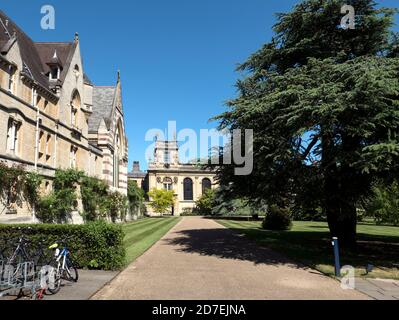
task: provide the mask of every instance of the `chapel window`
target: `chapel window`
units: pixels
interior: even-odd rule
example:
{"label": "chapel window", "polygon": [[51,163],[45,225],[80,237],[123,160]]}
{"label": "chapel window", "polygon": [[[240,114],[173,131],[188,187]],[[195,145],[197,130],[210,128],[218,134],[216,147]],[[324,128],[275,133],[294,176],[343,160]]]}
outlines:
{"label": "chapel window", "polygon": [[183,183],[184,191],[184,200],[187,201],[193,201],[193,183],[192,179],[188,178],[186,178]]}
{"label": "chapel window", "polygon": [[211,190],[212,188],[212,183],[210,179],[206,178],[202,180],[202,194],[205,195],[207,191],[207,190]]}

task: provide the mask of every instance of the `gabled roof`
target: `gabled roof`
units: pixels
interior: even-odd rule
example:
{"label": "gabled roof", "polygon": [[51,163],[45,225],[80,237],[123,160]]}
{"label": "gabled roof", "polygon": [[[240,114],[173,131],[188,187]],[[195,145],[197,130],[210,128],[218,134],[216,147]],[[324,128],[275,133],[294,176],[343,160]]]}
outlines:
{"label": "gabled roof", "polygon": [[71,54],[73,43],[64,42],[56,43],[50,43],[36,42],[35,45],[36,47],[42,62],[42,66],[45,73],[50,72],[49,63],[54,62],[54,54],[56,53],[57,60],[61,65],[63,67],[67,65],[69,55]]}
{"label": "gabled roof", "polygon": [[97,131],[100,125],[102,120],[104,120],[106,125],[108,129],[110,129],[111,119],[116,90],[116,87],[112,86],[113,87],[93,87],[93,112],[89,119],[89,132],[93,132]]}
{"label": "gabled roof", "polygon": [[55,51],[57,52],[57,56],[62,64],[63,71],[61,74],[61,84],[63,82],[75,49],[77,44],[72,42],[54,43],[36,43],[17,26],[5,13],[0,10],[0,47],[3,54],[7,53],[13,40],[17,40],[19,47],[22,60],[24,64],[24,71],[29,71],[26,73],[46,89],[50,89],[49,78],[45,75],[50,71],[47,63],[51,62]]}

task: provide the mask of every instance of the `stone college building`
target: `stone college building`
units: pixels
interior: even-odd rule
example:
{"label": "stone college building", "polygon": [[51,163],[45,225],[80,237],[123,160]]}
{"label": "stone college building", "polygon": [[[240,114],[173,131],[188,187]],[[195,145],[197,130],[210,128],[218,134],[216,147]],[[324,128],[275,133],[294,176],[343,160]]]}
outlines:
{"label": "stone college building", "polygon": [[[119,72],[115,85],[108,87],[98,87],[91,82],[84,71],[78,34],[74,37],[73,41],[52,43],[42,42],[35,42],[26,34],[8,17],[0,10],[0,161],[10,166],[23,165],[28,172],[35,170],[46,178],[45,190],[51,190],[51,181],[57,168],[67,169],[74,168],[106,181],[113,190],[127,194],[128,141],[126,137],[122,98],[121,82]],[[23,204],[1,202],[0,207],[0,221],[31,222],[32,212]]]}
{"label": "stone college building", "polygon": [[[154,155],[154,160],[149,164],[148,173],[141,172],[138,161],[134,163],[133,170],[129,175],[129,179],[136,181],[139,186],[146,192],[155,189],[160,189],[173,190],[175,194],[175,202],[169,214],[178,216],[184,213],[188,213],[194,209],[196,205],[196,201],[209,189],[215,189],[218,185],[215,176],[215,172],[203,168],[196,164],[187,164],[179,162],[179,147],[177,141],[163,141],[157,140],[155,144]],[[155,216],[159,214],[153,211],[151,206],[147,205],[147,213],[151,216]]]}

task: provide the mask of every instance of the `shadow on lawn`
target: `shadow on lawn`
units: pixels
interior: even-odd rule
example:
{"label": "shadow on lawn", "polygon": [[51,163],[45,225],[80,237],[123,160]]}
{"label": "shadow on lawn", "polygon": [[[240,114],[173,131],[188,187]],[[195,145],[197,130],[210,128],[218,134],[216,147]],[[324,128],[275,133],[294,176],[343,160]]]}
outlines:
{"label": "shadow on lawn", "polygon": [[[280,232],[266,231],[259,228],[245,228],[232,230],[226,229],[192,230],[187,230],[180,232],[178,237],[167,241],[173,244],[181,246],[180,250],[185,252],[218,257],[220,258],[250,261],[256,264],[265,264],[274,265],[289,264],[298,268],[303,268],[307,266],[314,268],[319,265],[334,265],[330,233],[326,231],[300,231]],[[374,236],[359,234],[358,248],[356,252],[348,252],[341,248],[341,259],[342,265],[351,265],[358,268],[364,268],[368,262],[379,268],[395,268],[399,262],[399,237]]]}

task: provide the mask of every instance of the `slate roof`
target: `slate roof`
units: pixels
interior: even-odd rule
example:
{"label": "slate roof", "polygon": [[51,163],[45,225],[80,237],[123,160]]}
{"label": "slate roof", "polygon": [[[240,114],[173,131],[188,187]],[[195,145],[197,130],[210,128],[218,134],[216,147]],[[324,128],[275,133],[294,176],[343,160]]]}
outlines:
{"label": "slate roof", "polygon": [[104,119],[106,125],[109,130],[111,121],[110,121],[114,100],[116,87],[93,87],[93,112],[89,119],[89,132],[93,132],[97,131],[99,127],[102,120]]}
{"label": "slate roof", "polygon": [[3,49],[7,43],[7,41],[3,39],[1,40],[0,41],[0,52],[4,51],[3,50]]}
{"label": "slate roof", "polygon": [[130,172],[128,175],[129,178],[146,178],[147,174],[146,172]]}
{"label": "slate roof", "polygon": [[40,56],[42,61],[42,67],[45,73],[51,72],[48,63],[53,62],[54,53],[57,53],[57,59],[60,63],[62,67],[63,67],[69,64],[68,58],[73,58],[69,56],[72,52],[73,43],[64,42],[56,43],[50,43],[36,42],[35,45]]}
{"label": "slate roof", "polygon": [[50,85],[48,77],[46,73],[50,72],[47,63],[50,62],[54,55],[54,51],[57,50],[57,55],[63,64],[62,68],[66,71],[61,73],[61,85],[65,78],[76,44],[71,42],[57,43],[36,43],[17,26],[5,13],[0,10],[0,46],[2,54],[6,54],[10,47],[10,41],[17,40],[20,48],[21,57],[24,64],[25,72],[46,89],[50,89]]}

